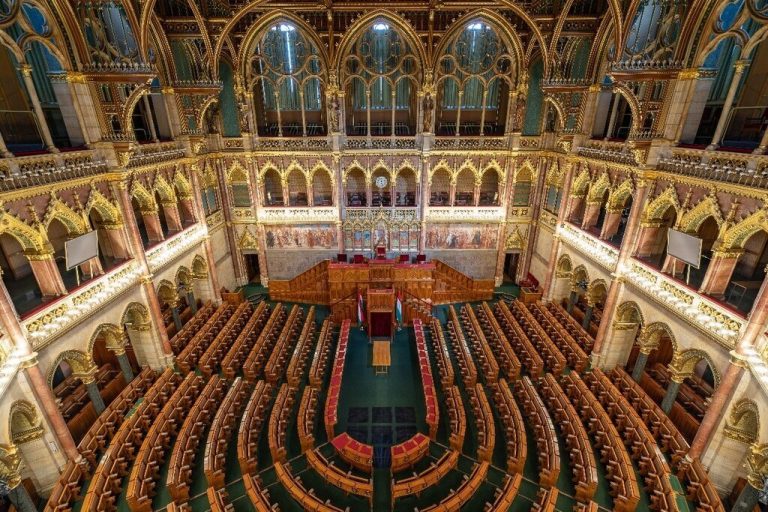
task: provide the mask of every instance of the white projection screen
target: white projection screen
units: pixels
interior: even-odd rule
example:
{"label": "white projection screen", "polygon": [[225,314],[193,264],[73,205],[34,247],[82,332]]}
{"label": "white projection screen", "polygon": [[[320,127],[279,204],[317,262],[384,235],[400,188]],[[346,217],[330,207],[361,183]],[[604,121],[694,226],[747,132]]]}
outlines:
{"label": "white projection screen", "polygon": [[702,239],[674,229],[668,229],[668,247],[667,251],[668,255],[676,258],[698,269],[700,266],[700,262],[702,247]]}
{"label": "white projection screen", "polygon": [[98,235],[96,229],[85,234],[65,242],[66,269],[70,270],[78,265],[98,256]]}

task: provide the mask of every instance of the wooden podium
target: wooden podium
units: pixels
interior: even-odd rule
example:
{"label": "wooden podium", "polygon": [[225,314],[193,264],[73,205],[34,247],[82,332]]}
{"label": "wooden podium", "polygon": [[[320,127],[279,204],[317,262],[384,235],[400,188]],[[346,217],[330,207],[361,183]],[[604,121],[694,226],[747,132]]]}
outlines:
{"label": "wooden podium", "polygon": [[392,339],[394,322],[394,306],[395,298],[394,289],[390,288],[378,289],[368,288],[366,301],[368,333],[370,339]]}

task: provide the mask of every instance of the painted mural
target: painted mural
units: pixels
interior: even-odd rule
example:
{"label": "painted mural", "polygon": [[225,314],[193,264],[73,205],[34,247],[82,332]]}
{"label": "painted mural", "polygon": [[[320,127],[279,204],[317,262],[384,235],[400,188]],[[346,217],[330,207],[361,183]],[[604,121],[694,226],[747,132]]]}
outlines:
{"label": "painted mural", "polygon": [[428,227],[426,238],[426,247],[429,249],[496,249],[498,238],[498,225],[492,224],[435,224]]}
{"label": "painted mural", "polygon": [[337,232],[335,226],[323,225],[278,225],[274,226],[267,226],[265,229],[266,245],[267,249],[334,249],[338,247]]}

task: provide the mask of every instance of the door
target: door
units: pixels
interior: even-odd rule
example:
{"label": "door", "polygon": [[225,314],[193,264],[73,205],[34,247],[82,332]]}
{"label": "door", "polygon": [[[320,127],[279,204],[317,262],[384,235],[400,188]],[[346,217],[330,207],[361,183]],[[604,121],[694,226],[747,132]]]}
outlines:
{"label": "door", "polygon": [[519,261],[519,253],[515,253],[513,254],[509,253],[505,255],[504,272],[504,281],[507,282],[516,283],[517,268]]}
{"label": "door", "polygon": [[244,254],[246,265],[248,281],[251,282],[260,282],[260,271],[259,258],[258,254]]}

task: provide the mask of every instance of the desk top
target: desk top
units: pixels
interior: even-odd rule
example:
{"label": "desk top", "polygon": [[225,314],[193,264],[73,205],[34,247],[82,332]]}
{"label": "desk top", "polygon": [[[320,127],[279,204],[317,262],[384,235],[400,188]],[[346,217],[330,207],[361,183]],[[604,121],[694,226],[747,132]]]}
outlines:
{"label": "desk top", "polygon": [[386,366],[390,366],[391,364],[390,341],[373,341],[373,367]]}

